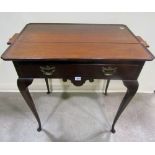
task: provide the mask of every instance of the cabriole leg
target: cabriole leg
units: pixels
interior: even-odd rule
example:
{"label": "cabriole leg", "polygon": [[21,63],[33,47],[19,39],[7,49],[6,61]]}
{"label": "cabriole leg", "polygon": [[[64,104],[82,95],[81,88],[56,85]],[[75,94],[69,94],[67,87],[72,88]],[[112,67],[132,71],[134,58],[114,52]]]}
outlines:
{"label": "cabriole leg", "polygon": [[114,128],[117,121],[121,114],[129,103],[136,93],[139,85],[137,80],[130,81],[124,80],[123,83],[124,85],[127,89],[127,91],[119,107],[113,122],[111,130],[112,133],[115,133],[115,129]]}
{"label": "cabriole leg", "polygon": [[41,131],[42,127],[41,129],[41,124],[39,116],[36,109],[35,105],[31,96],[29,92],[28,87],[33,81],[33,79],[27,79],[19,78],[17,81],[17,83],[19,90],[21,94],[25,100],[27,104],[31,110],[35,117],[37,121],[39,126],[37,130],[37,131]]}

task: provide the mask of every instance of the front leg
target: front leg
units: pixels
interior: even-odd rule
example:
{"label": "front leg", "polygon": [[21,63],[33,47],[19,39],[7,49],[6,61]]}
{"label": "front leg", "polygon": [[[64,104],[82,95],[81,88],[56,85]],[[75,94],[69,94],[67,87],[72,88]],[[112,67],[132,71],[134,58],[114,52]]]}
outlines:
{"label": "front leg", "polygon": [[19,90],[21,94],[25,100],[27,104],[31,110],[35,117],[37,121],[39,126],[37,130],[37,131],[41,131],[41,124],[39,116],[36,109],[35,105],[31,96],[29,92],[28,87],[33,81],[33,79],[27,79],[19,78],[17,81],[17,83]]}
{"label": "front leg", "polygon": [[112,133],[115,133],[115,129],[114,128],[115,124],[120,116],[121,114],[129,103],[136,93],[139,85],[137,80],[129,80],[131,81],[127,80],[123,80],[123,82],[125,86],[127,89],[127,91],[119,107],[113,122],[111,130]]}

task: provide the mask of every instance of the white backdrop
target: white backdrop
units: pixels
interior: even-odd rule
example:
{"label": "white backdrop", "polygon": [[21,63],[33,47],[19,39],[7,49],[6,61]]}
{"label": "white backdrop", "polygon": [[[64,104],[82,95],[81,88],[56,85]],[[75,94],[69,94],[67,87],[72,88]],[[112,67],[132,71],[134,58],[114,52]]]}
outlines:
{"label": "white backdrop", "polygon": [[[32,22],[36,22],[43,23],[41,22],[52,23],[94,23],[117,24],[124,24],[128,26],[136,35],[140,35],[147,41],[150,46],[150,50],[155,56],[155,13],[0,13],[0,54],[2,54],[7,47],[6,43],[11,36],[15,33],[20,32],[24,26],[28,23]],[[0,59],[0,91],[18,91],[16,84],[17,75],[13,65],[11,62],[6,62]],[[140,85],[138,92],[153,92],[155,89],[155,61],[150,62],[146,62],[140,76],[138,80]],[[79,87],[74,87],[70,82],[64,83],[60,80],[52,80],[52,84],[55,91],[61,91],[65,89],[65,91],[102,91],[104,85],[104,81],[97,80],[93,83],[86,82],[85,86]],[[31,90],[39,91],[43,91],[46,89],[45,85],[44,80],[35,80],[31,87]],[[125,89],[120,81],[112,81],[109,88],[109,91],[124,91]]]}

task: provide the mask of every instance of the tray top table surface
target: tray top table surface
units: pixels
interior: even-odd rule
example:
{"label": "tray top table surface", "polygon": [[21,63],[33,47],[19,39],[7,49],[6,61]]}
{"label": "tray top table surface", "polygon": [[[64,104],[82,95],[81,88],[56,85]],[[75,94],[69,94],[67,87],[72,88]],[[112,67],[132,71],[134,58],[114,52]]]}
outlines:
{"label": "tray top table surface", "polygon": [[135,60],[142,61],[151,60],[154,58],[147,48],[141,44],[134,34],[131,32],[127,26],[119,24],[69,24],[39,23],[29,23],[25,27],[20,33],[14,44],[13,44],[6,50],[2,56],[2,59],[7,60],[14,60],[18,61],[25,60],[131,60]]}

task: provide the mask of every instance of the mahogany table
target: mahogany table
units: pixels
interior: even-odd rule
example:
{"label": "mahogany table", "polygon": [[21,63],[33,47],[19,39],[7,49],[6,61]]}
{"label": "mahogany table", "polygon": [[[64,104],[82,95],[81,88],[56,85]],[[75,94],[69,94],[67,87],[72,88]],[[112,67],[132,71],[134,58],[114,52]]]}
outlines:
{"label": "mahogany table", "polygon": [[147,44],[140,37],[136,37],[129,29],[127,26],[119,24],[63,24],[45,23],[47,24],[39,23],[31,23],[26,25],[24,29],[19,34],[15,34],[8,42],[9,46],[2,56],[2,59],[13,62],[19,78],[18,77],[17,83],[19,90],[26,102],[32,111],[39,125],[38,131],[41,131],[41,122],[33,101],[28,89],[28,86],[32,83],[34,78],[54,78],[63,79],[63,81],[71,80],[72,83],[76,86],[80,86],[84,84],[86,80],[88,80],[93,83],[94,79],[122,80],[127,91],[118,109],[112,125],[111,132],[115,132],[114,126],[121,114],[135,94],[138,88],[138,83],[137,79],[144,65],[145,61],[150,61],[154,59],[154,57],[147,48]]}

